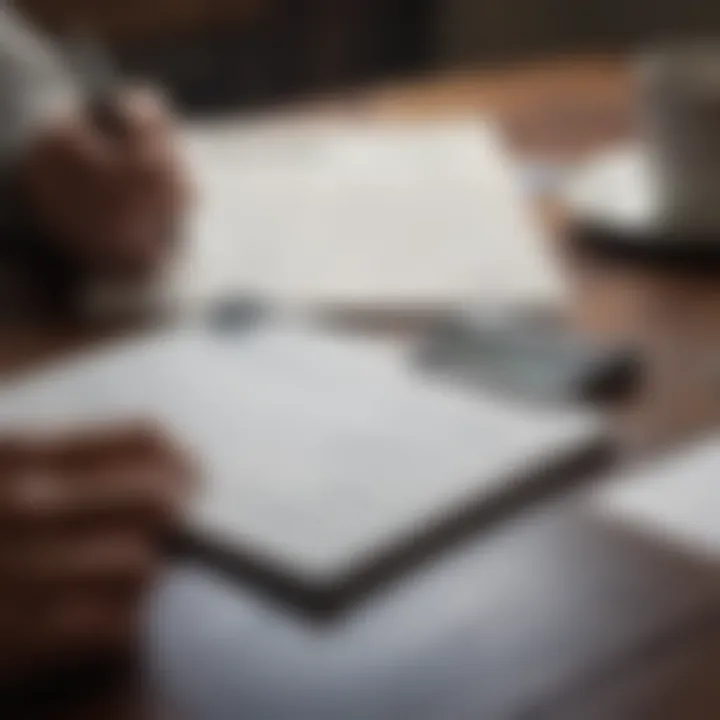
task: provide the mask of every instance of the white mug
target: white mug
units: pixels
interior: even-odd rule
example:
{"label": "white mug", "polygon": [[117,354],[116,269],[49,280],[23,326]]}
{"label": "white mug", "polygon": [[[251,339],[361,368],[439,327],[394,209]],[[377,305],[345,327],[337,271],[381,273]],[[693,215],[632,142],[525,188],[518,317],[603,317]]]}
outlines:
{"label": "white mug", "polygon": [[677,43],[654,50],[642,58],[640,69],[641,111],[648,156],[657,194],[658,220],[672,228],[713,231],[707,237],[720,239],[720,39],[713,41]]}

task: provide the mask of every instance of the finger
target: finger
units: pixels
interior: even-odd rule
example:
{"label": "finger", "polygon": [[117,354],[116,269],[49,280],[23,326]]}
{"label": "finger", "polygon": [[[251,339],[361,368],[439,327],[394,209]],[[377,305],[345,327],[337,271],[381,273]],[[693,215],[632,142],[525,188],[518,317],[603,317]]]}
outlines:
{"label": "finger", "polygon": [[181,513],[187,502],[191,486],[187,481],[186,473],[168,462],[127,464],[115,471],[108,471],[95,483],[84,485],[78,494],[73,512],[76,516],[103,517],[114,517],[119,521],[132,522],[139,526],[161,528],[172,523]]}
{"label": "finger", "polygon": [[25,618],[14,638],[20,657],[25,659],[25,664],[58,664],[84,657],[89,658],[110,651],[115,652],[130,646],[138,636],[141,603],[139,596],[129,597],[112,592],[95,592],[90,593],[84,592],[71,592],[59,597],[31,603],[34,611],[32,618]]}
{"label": "finger", "polygon": [[185,210],[190,190],[189,172],[185,168],[176,148],[165,137],[143,145],[138,143],[124,158],[125,175],[124,179],[128,193],[127,199],[130,207],[143,208],[161,214],[170,210],[178,216]]}
{"label": "finger", "polygon": [[[30,150],[26,166],[35,182],[40,183],[48,178],[61,177],[75,180],[92,178],[96,179],[99,171],[108,169],[112,159],[111,147],[104,136],[81,114],[74,114],[60,120],[37,140]],[[41,171],[33,174],[32,170]]]}
{"label": "finger", "polygon": [[175,123],[166,99],[156,91],[148,88],[135,88],[123,94],[120,99],[119,106],[125,129],[121,158],[129,175],[130,185],[143,192],[135,195],[143,194],[147,187],[162,187],[182,171],[180,164],[181,152],[179,139],[175,127]]}
{"label": "finger", "polygon": [[78,650],[99,649],[128,641],[136,636],[140,618],[138,597],[128,598],[112,593],[87,593],[77,592],[69,595],[49,608],[47,623],[47,636],[56,639],[59,646],[65,649],[74,648]]}
{"label": "finger", "polygon": [[157,569],[160,550],[142,533],[125,528],[96,528],[93,533],[63,534],[32,538],[0,552],[0,571],[5,586],[14,594],[45,592],[110,587],[118,591],[122,589],[133,591],[147,584]]}
{"label": "finger", "polygon": [[72,446],[66,458],[79,475],[100,491],[105,483],[110,491],[126,484],[129,490],[148,493],[148,500],[163,502],[166,497],[182,502],[188,498],[196,487],[198,468],[195,459],[175,442],[166,431],[153,423],[136,421],[99,436],[90,444],[75,445],[75,451],[81,454],[74,457],[83,464],[73,464]]}
{"label": "finger", "polygon": [[196,471],[191,458],[177,448],[163,432],[148,424],[134,424],[114,429],[22,443],[6,441],[0,452],[0,466],[5,465],[4,478],[0,486],[0,531],[6,534],[39,532],[44,526],[51,529],[75,522],[91,524],[97,519],[115,520],[142,525],[162,525],[174,521],[193,493]]}
{"label": "finger", "polygon": [[[27,458],[36,459],[42,464],[58,470],[70,476],[95,480],[92,476],[95,472],[114,470],[126,464],[139,465],[143,463],[182,467],[184,460],[184,454],[166,431],[151,421],[132,420],[117,424],[82,427],[75,427],[21,441],[10,439],[5,443],[8,460],[17,457],[19,451]],[[0,462],[2,462],[3,450],[0,444]]]}
{"label": "finger", "polygon": [[115,111],[121,124],[123,132],[123,140],[129,144],[144,143],[151,138],[156,138],[170,134],[174,123],[168,100],[159,90],[144,85],[123,90],[118,96],[115,105]]}
{"label": "finger", "polygon": [[159,126],[158,128],[136,133],[132,141],[125,149],[120,161],[124,170],[124,185],[128,191],[127,199],[130,206],[159,215],[170,212],[178,216],[185,209],[190,192],[189,171],[179,143],[172,129]]}
{"label": "finger", "polygon": [[102,442],[107,455],[95,455],[95,468],[99,471],[108,466],[110,457],[115,459],[118,472],[137,472],[140,480],[144,478],[146,487],[152,487],[152,474],[156,473],[156,485],[161,490],[171,491],[178,489],[185,495],[195,489],[198,471],[197,463],[194,457],[177,443],[168,432],[158,425],[152,422],[135,421],[124,426],[119,426]]}
{"label": "finger", "polygon": [[152,423],[141,420],[131,420],[122,423],[76,427],[38,437],[36,444],[42,454],[52,463],[67,472],[83,474],[87,471],[102,467],[112,467],[119,461],[130,459],[135,461],[146,460],[152,461],[160,458],[172,444],[167,435]]}
{"label": "finger", "polygon": [[[92,247],[92,241],[95,234],[92,229],[97,216],[101,216],[109,211],[110,193],[106,191],[112,186],[113,165],[115,161],[105,140],[81,117],[73,116],[60,123],[44,135],[34,144],[22,166],[23,172],[21,182],[32,203],[38,222],[50,228],[59,240],[87,250]],[[84,212],[78,212],[78,207],[82,207]]]}
{"label": "finger", "polygon": [[0,506],[10,498],[17,500],[16,495],[34,487],[26,488],[26,483],[34,484],[50,475],[61,475],[63,483],[83,478],[87,471],[96,467],[112,467],[118,459],[128,458],[128,450],[138,445],[138,438],[157,433],[152,427],[144,423],[128,423],[120,426],[77,428],[71,430],[37,431],[30,437],[26,435],[0,437]]}
{"label": "finger", "polygon": [[35,473],[26,475],[16,482],[14,493],[7,494],[0,509],[0,520],[3,538],[21,539],[26,536],[49,534],[77,525],[82,529],[103,523],[120,524],[162,532],[177,521],[187,503],[189,487],[174,469],[159,465],[149,466],[145,464],[134,466],[128,464],[121,468],[91,475],[94,481],[68,482],[56,475]]}

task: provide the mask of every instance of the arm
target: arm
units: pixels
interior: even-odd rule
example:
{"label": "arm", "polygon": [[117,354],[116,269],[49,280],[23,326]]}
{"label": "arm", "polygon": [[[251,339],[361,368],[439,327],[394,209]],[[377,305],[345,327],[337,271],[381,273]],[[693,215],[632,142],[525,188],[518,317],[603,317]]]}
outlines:
{"label": "arm", "polygon": [[114,113],[121,132],[107,132],[89,110],[79,83],[49,42],[34,34],[17,16],[0,9],[0,180],[6,179],[0,186],[0,275],[5,268],[6,278],[0,277],[0,310],[24,305],[23,291],[70,286],[76,289],[84,284],[123,283],[152,279],[172,256],[188,193],[170,113],[158,97],[148,92],[118,91]]}

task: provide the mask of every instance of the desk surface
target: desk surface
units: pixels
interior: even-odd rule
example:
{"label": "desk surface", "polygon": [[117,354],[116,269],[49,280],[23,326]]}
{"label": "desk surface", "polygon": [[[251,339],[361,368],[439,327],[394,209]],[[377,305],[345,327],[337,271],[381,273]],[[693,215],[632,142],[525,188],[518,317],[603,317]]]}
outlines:
{"label": "desk surface", "polygon": [[[163,706],[184,709],[176,716],[196,720],[314,718],[318,719],[475,718],[700,719],[720,715],[720,692],[709,671],[720,653],[720,581],[715,566],[596,516],[580,493],[548,502],[486,532],[369,603],[359,614],[331,632],[312,629],[243,590],[228,588],[196,569],[178,566],[169,573],[154,601],[144,655]],[[569,310],[574,322],[597,335],[631,340],[646,352],[650,366],[643,393],[617,414],[634,446],[664,445],[716,422],[720,413],[714,373],[705,360],[720,342],[716,328],[720,315],[720,294],[713,279],[698,281],[588,264],[572,268],[577,300]],[[321,110],[378,117],[496,112],[501,119],[519,155],[575,156],[626,135],[630,128],[632,86],[622,62],[592,60],[509,71],[450,76],[360,93],[346,100],[321,104]],[[0,338],[0,358],[5,369],[22,368],[32,361],[86,340],[84,331],[15,331]],[[423,317],[342,316],[339,320],[360,327],[396,332],[416,330]],[[110,706],[72,711],[70,718],[111,718]],[[562,218],[551,205],[541,208],[562,239]],[[135,705],[121,717],[141,717]]]}

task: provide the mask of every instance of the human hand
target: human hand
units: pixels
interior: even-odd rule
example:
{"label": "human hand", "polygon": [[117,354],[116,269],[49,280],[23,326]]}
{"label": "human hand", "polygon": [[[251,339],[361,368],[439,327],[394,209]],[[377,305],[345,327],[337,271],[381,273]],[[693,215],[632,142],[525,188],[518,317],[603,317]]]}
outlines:
{"label": "human hand", "polygon": [[21,182],[37,226],[58,250],[77,264],[93,278],[132,279],[151,277],[169,261],[178,238],[178,231],[190,199],[189,181],[184,170],[170,112],[159,96],[145,90],[132,90],[120,94],[113,105],[110,127],[89,110],[79,110],[55,119],[33,143],[21,168]]}
{"label": "human hand", "polygon": [[5,439],[0,442],[0,678],[21,678],[107,656],[130,647],[137,630],[142,602],[162,559],[164,540],[178,522],[191,490],[192,479],[189,461],[160,433],[143,425],[40,439]]}

